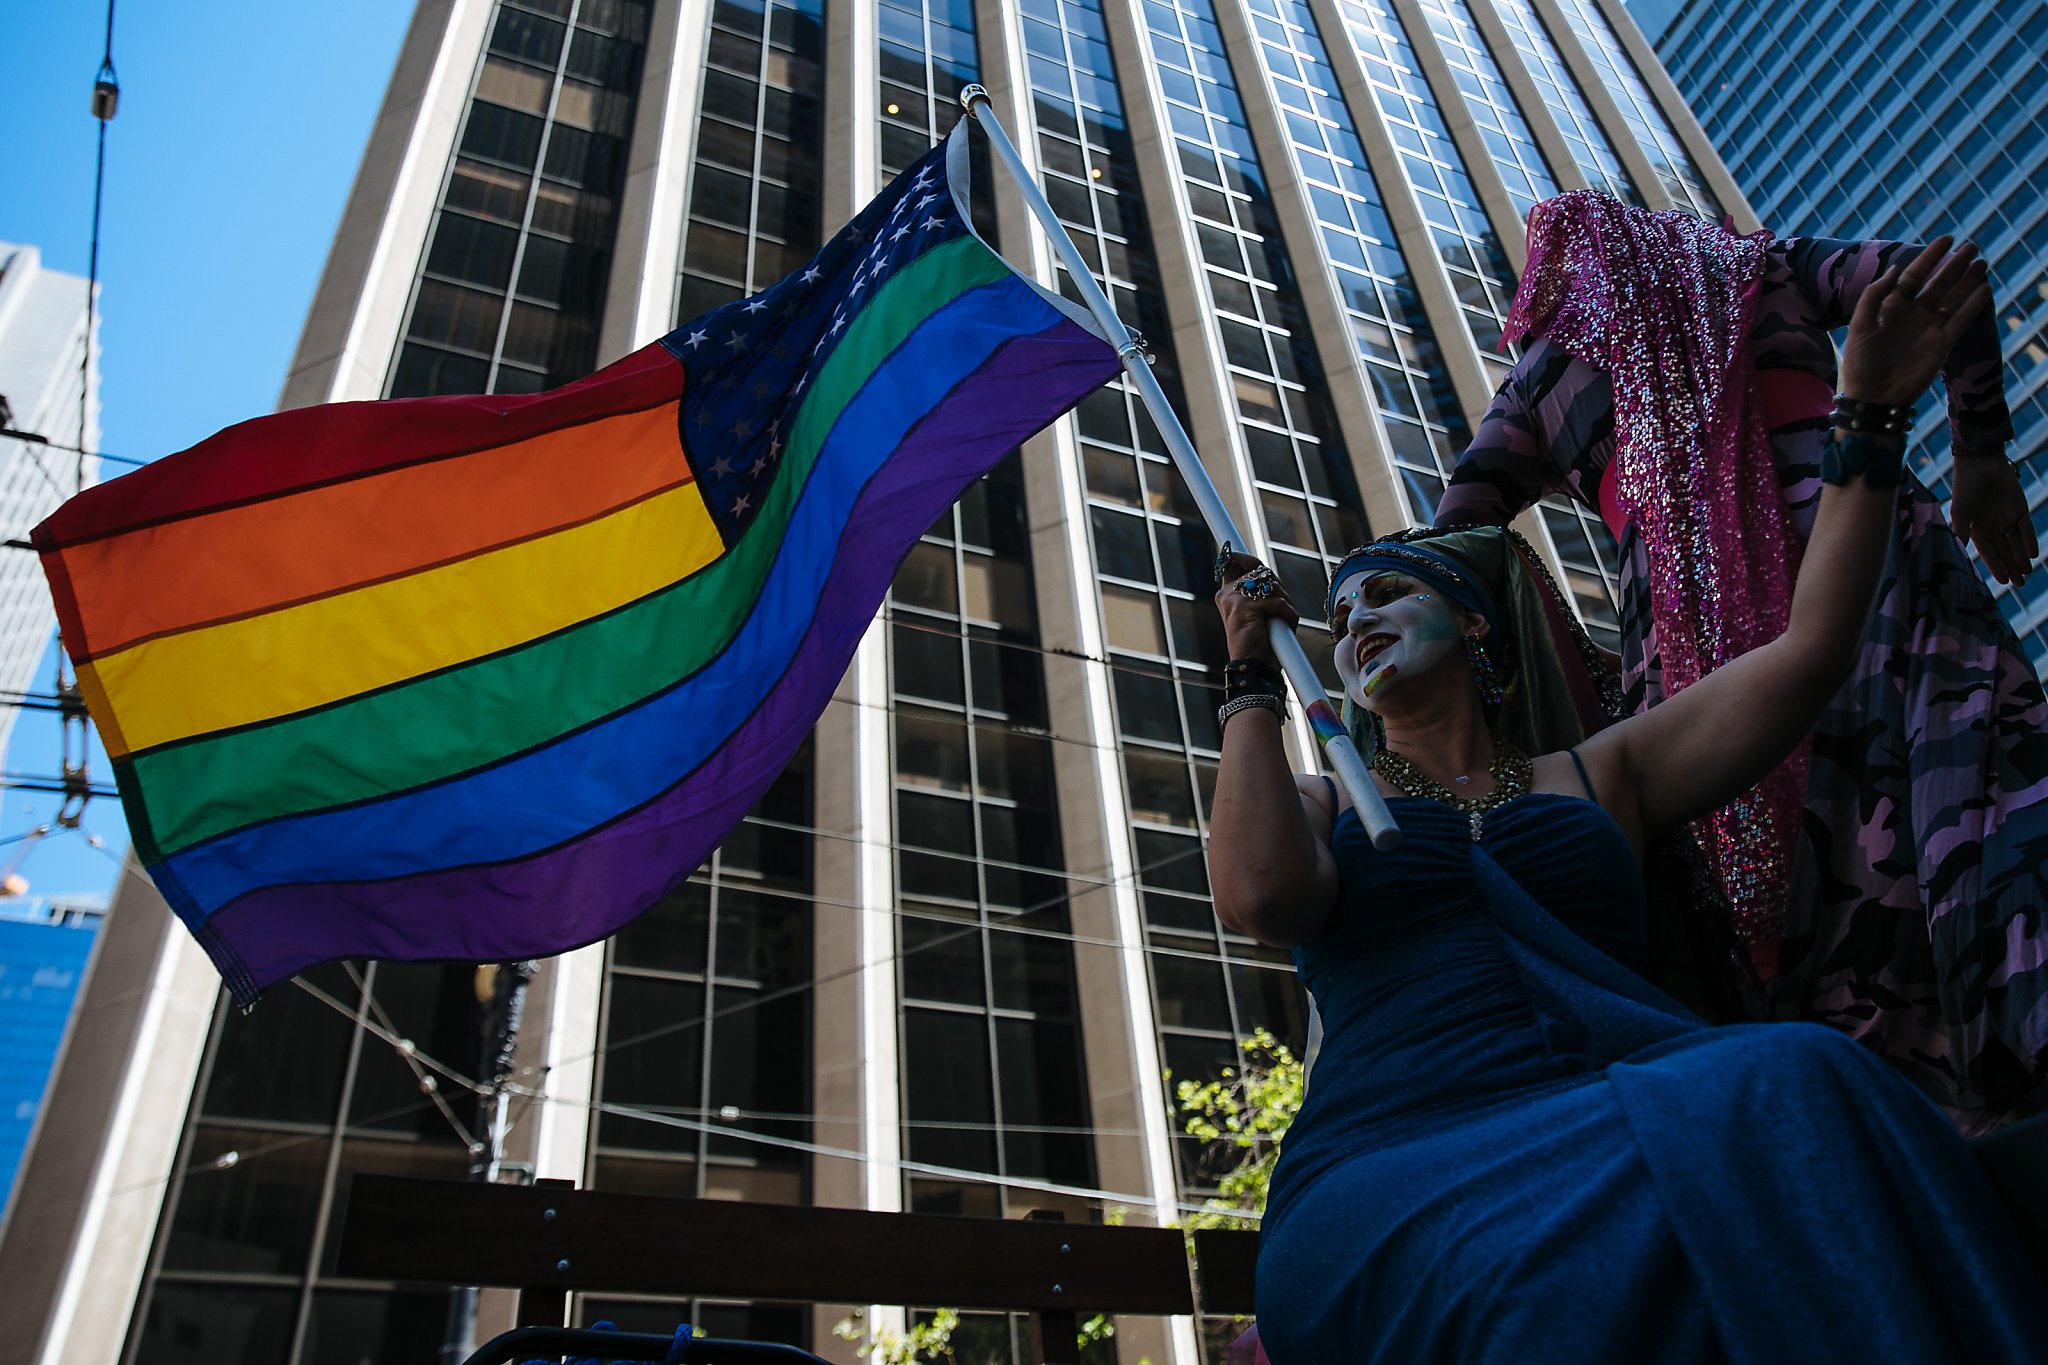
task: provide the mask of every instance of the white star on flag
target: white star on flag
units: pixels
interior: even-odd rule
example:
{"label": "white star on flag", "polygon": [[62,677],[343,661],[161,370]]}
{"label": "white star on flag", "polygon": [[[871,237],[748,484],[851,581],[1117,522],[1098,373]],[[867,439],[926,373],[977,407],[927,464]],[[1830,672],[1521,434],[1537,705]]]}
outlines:
{"label": "white star on flag", "polygon": [[704,342],[707,338],[707,333],[701,329],[692,332],[686,341],[686,345],[693,350]]}
{"label": "white star on flag", "polygon": [[805,283],[814,283],[822,276],[822,272],[814,262],[801,276],[801,280]]}
{"label": "white star on flag", "polygon": [[757,297],[747,304],[744,311],[751,314],[761,312],[765,310],[767,306],[764,301]]}

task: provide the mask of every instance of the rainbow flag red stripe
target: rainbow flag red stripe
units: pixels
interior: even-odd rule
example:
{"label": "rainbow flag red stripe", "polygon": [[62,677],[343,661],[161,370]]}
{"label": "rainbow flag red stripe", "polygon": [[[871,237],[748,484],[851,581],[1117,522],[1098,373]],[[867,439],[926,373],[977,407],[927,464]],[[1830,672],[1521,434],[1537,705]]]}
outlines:
{"label": "rainbow flag red stripe", "polygon": [[973,479],[1115,372],[1117,357],[1076,310],[1014,273],[964,221],[964,126],[859,215],[800,275],[694,321],[590,378],[549,393],[330,405],[262,417],[73,499],[34,532],[88,704],[106,742],[140,855],[162,893],[212,956],[239,1002],[315,963],[346,957],[492,962],[557,953],[610,934],[698,867],[793,754],[839,681],[903,554]]}

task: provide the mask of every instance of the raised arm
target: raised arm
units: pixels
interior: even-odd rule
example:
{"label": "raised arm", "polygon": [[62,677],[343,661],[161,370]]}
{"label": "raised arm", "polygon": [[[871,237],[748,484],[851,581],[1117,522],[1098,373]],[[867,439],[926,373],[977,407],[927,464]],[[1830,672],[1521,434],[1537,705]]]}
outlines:
{"label": "raised arm", "polygon": [[[1940,366],[1954,456],[1952,523],[1957,534],[1972,544],[1996,578],[2008,583],[2022,583],[2040,550],[2017,473],[2004,458],[2004,446],[2014,435],[2004,390],[2004,370],[1994,308],[1984,307],[1957,332]],[[1916,244],[1884,240],[1860,241],[1802,237],[1785,243],[1792,281],[1830,330],[1847,324],[1864,290],[1887,270],[1902,266],[1923,249]]]}
{"label": "raised arm", "polygon": [[1561,350],[1538,342],[1500,385],[1468,448],[1457,459],[1447,488],[1435,510],[1433,523],[1439,526],[1476,525],[1506,526],[1521,512],[1561,484],[1560,473],[1544,449],[1527,396],[1526,372],[1540,352],[1566,359]]}
{"label": "raised arm", "polygon": [[[1647,839],[1717,808],[1762,778],[1807,731],[1854,665],[1892,533],[1903,437],[1857,435],[1838,430],[1823,471],[1826,482],[1782,636],[1734,660],[1657,707],[1596,735],[1581,750],[1613,782],[1615,812]],[[1945,237],[1899,268],[1889,269],[1860,293],[1841,367],[1844,396],[1889,407],[1909,406],[1923,392],[1959,331],[1989,302],[1984,266],[1970,246],[1948,257]]]}
{"label": "raised arm", "polygon": [[[1273,946],[1291,947],[1317,936],[1329,916],[1338,888],[1336,866],[1328,845],[1335,815],[1321,780],[1293,775],[1281,736],[1280,711],[1254,706],[1231,715],[1223,723],[1222,747],[1209,825],[1208,866],[1215,913],[1225,926]],[[1249,556],[1237,555],[1226,566],[1216,598],[1232,660],[1271,669],[1275,691],[1284,692],[1270,638],[1268,621],[1296,622],[1296,612],[1275,578],[1270,596],[1256,600],[1236,590],[1239,580],[1260,566]]]}

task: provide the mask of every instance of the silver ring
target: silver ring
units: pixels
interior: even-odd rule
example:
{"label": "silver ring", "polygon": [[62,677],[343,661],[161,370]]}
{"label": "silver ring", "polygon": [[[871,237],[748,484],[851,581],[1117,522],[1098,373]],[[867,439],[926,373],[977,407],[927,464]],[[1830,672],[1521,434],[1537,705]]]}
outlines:
{"label": "silver ring", "polygon": [[1240,580],[1237,586],[1240,594],[1251,600],[1264,600],[1273,596],[1282,586],[1271,568],[1261,567],[1252,571]]}

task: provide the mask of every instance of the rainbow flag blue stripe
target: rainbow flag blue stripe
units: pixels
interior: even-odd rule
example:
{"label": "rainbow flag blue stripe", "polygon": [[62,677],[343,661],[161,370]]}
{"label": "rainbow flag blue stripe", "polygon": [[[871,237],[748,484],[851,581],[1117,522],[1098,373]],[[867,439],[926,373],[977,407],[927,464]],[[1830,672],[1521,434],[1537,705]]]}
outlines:
{"label": "rainbow flag blue stripe", "polygon": [[73,499],[34,532],[88,704],[107,744],[142,861],[242,1003],[311,965],[343,957],[491,962],[553,954],[608,936],[698,867],[789,760],[837,686],[904,553],[973,479],[1116,372],[1118,359],[1082,313],[1018,275],[974,235],[965,217],[966,125],[908,170],[796,276],[702,317],[590,378],[551,393],[329,405],[255,420]]}

